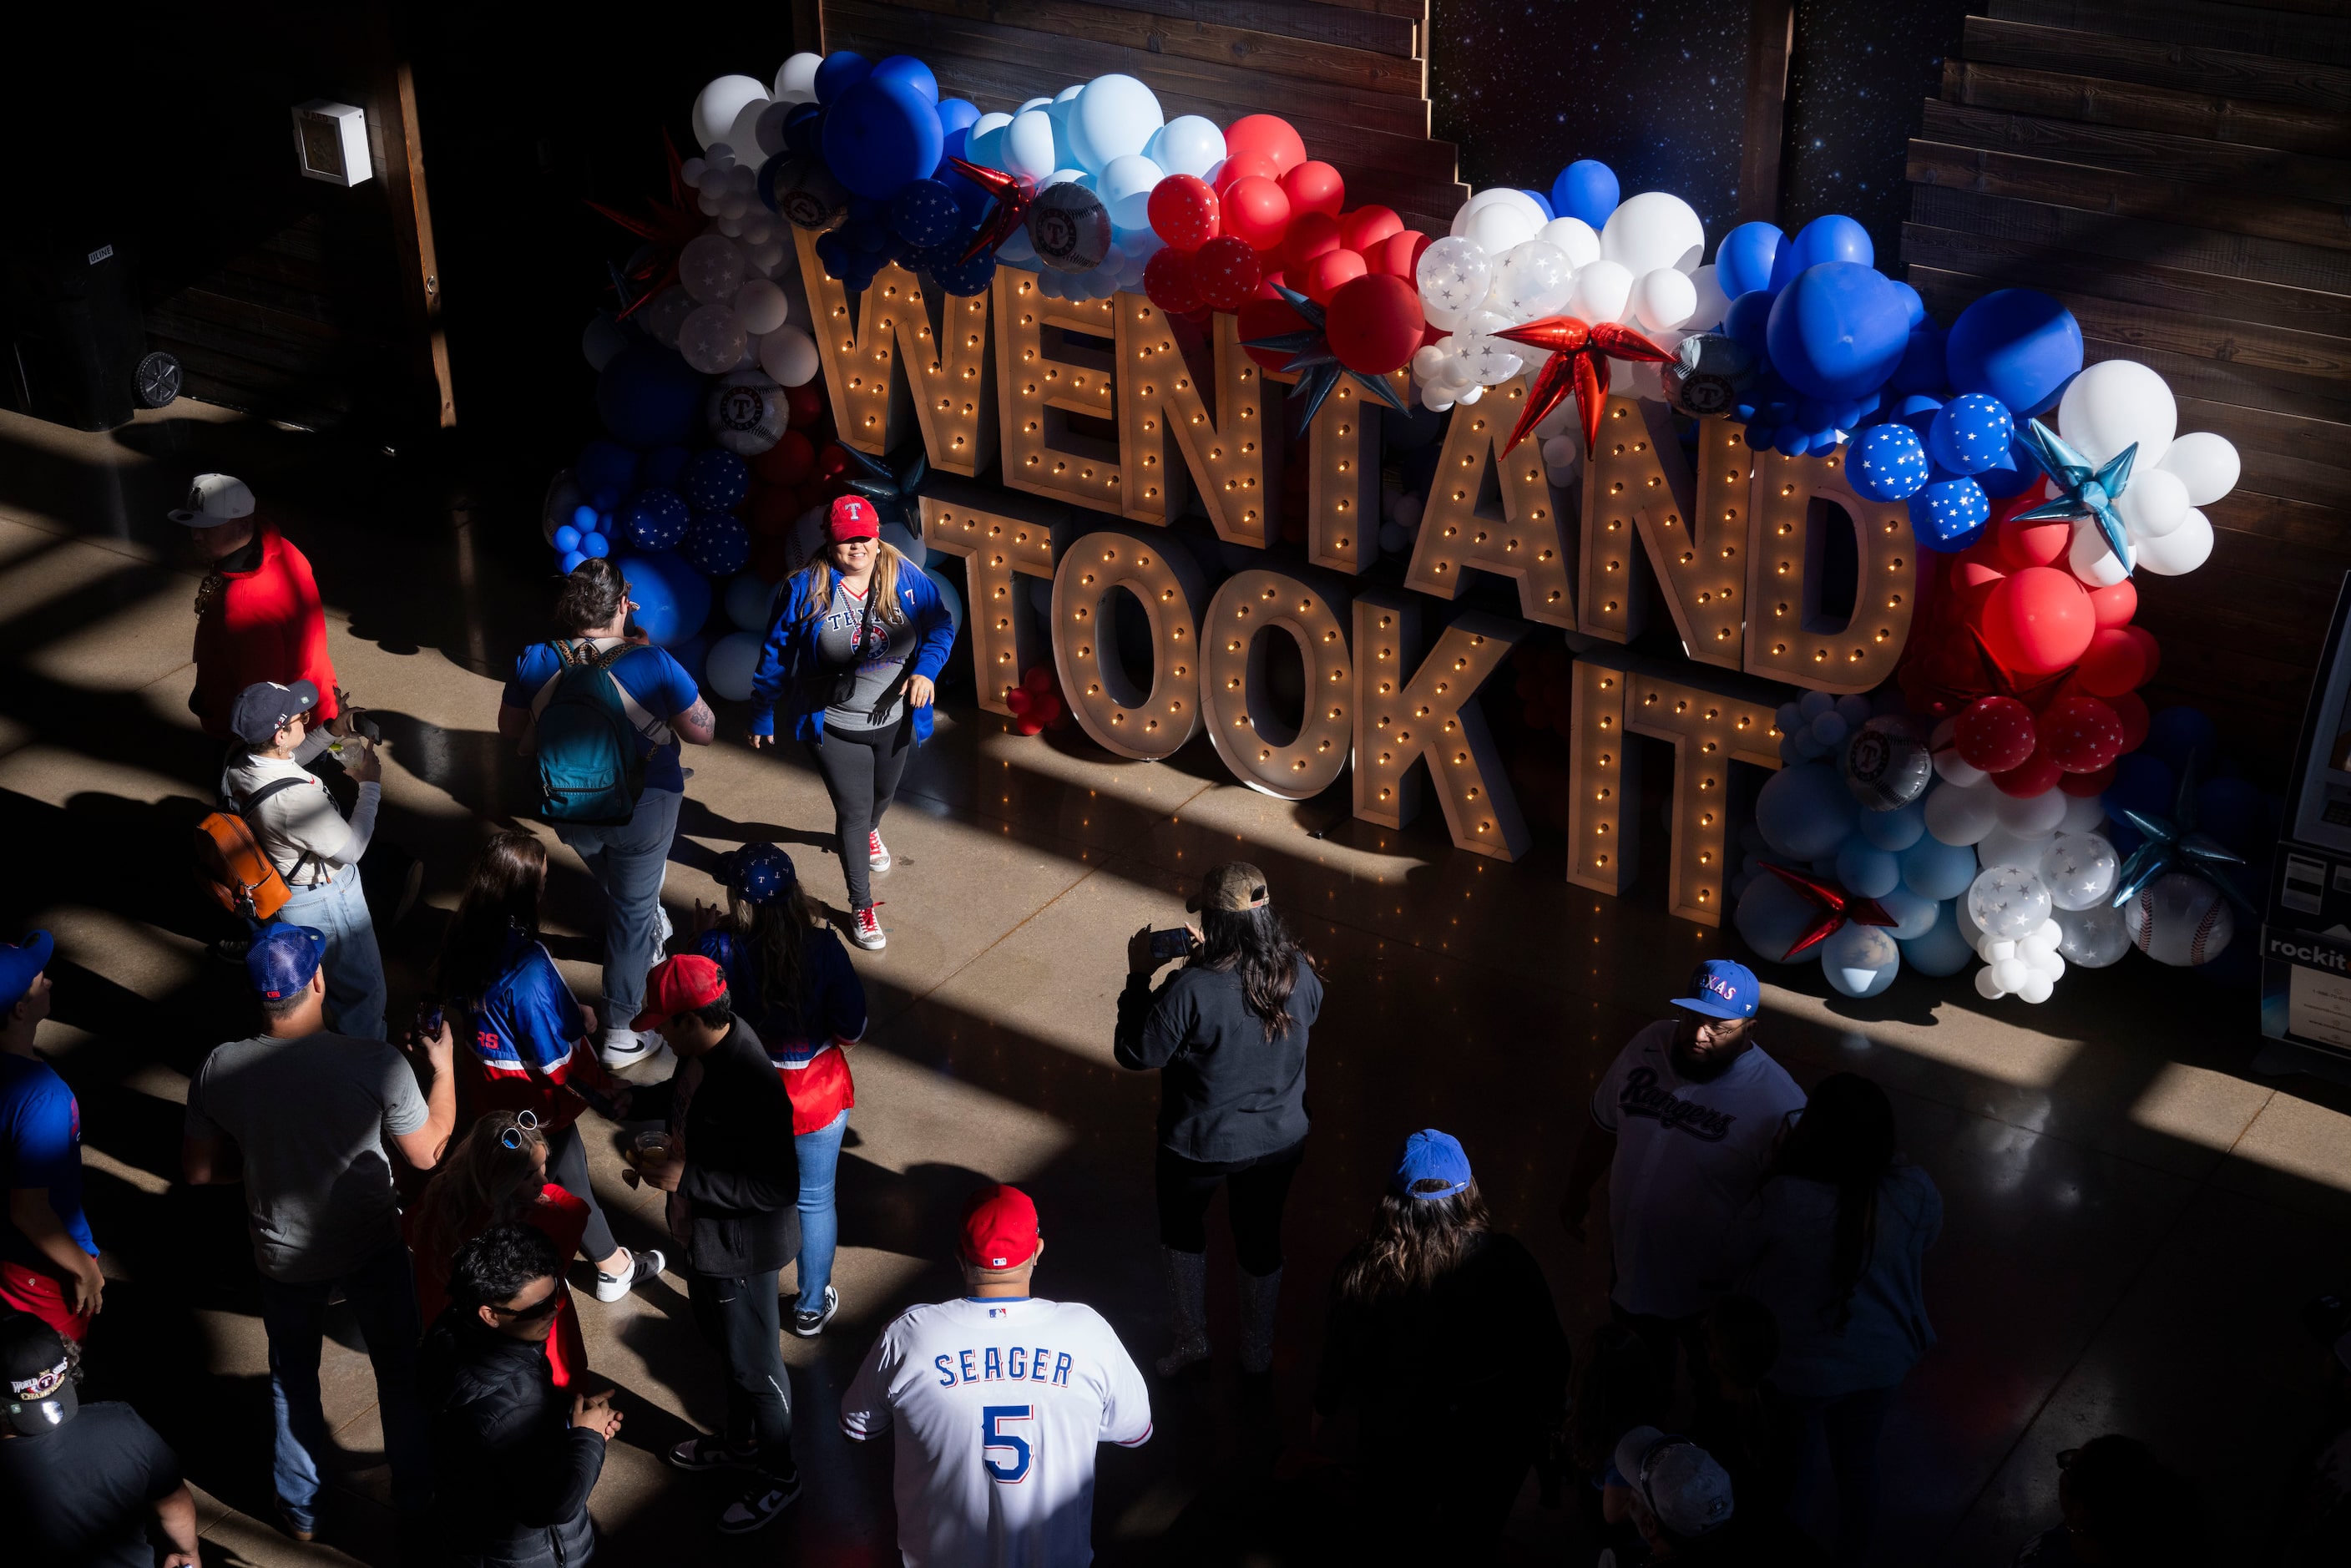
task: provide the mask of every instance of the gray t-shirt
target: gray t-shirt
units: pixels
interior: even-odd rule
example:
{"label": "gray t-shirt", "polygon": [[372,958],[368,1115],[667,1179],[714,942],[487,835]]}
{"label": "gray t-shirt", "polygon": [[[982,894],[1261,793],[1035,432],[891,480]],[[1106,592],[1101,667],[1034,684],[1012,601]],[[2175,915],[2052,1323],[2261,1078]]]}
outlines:
{"label": "gray t-shirt", "polygon": [[221,1045],[211,1051],[189,1086],[184,1132],[192,1139],[230,1138],[238,1145],[257,1266],[265,1276],[287,1284],[314,1282],[341,1276],[399,1239],[396,1199],[385,1136],[413,1133],[428,1120],[428,1108],[408,1062],[387,1042],[324,1032],[294,1039],[256,1038]]}
{"label": "gray t-shirt", "polygon": [[856,640],[865,614],[865,601],[837,581],[832,600],[820,624],[819,646],[826,671],[837,672],[856,662],[855,684],[849,701],[826,706],[822,721],[829,729],[870,730],[893,727],[905,715],[904,671],[917,643],[914,625],[899,604],[897,623],[884,619],[884,606],[876,603],[862,659],[856,658]]}

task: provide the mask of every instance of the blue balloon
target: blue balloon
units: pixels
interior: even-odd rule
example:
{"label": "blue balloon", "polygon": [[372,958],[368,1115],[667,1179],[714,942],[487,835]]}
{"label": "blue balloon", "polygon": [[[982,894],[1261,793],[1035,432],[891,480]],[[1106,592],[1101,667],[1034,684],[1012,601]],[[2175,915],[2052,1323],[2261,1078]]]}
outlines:
{"label": "blue balloon", "polygon": [[984,248],[968,262],[961,261],[959,250],[954,259],[932,265],[931,275],[942,290],[950,295],[967,298],[975,297],[989,289],[998,263],[994,255]]}
{"label": "blue balloon", "polygon": [[911,245],[925,247],[939,246],[960,230],[964,216],[952,191],[941,181],[925,178],[908,182],[891,201],[890,222],[896,234]]}
{"label": "blue balloon", "polygon": [[2196,798],[2198,829],[2232,851],[2244,854],[2265,849],[2275,836],[2269,804],[2260,789],[2242,778],[2217,778],[2199,784]]}
{"label": "blue balloon", "polygon": [[1621,201],[1621,188],[1615,173],[1605,164],[1591,160],[1579,160],[1563,168],[1552,185],[1549,201],[1555,216],[1574,216],[1596,230],[1601,229]]}
{"label": "blue balloon", "polygon": [[1896,392],[1905,393],[1938,392],[1948,384],[1945,333],[1932,322],[1912,329],[1901,361],[1888,379],[1888,385]]}
{"label": "blue balloon", "polygon": [[681,551],[688,562],[707,577],[730,577],[743,570],[747,563],[751,547],[748,532],[734,517],[722,511],[696,515],[688,528]]}
{"label": "blue balloon", "polygon": [[581,538],[580,531],[573,526],[567,524],[559,527],[554,530],[550,543],[559,552],[571,552],[579,549]]}
{"label": "blue balloon", "polygon": [[1881,849],[1896,852],[1907,849],[1925,833],[1922,797],[1903,806],[1888,810],[1865,810],[1857,820],[1856,830],[1864,839]]}
{"label": "blue balloon", "polygon": [[1911,330],[1915,332],[1928,323],[1928,316],[1922,298],[1911,285],[1899,279],[1891,279],[1894,287],[1903,298],[1908,314]]}
{"label": "blue balloon", "polygon": [[[1769,871],[1758,873],[1740,898],[1734,915],[1734,925],[1757,956],[1771,963],[1789,963],[1788,949],[1802,936],[1817,917],[1818,910],[1810,901]],[[1809,952],[1796,956],[1799,961],[1813,956]]]}
{"label": "blue balloon", "polygon": [[614,437],[630,446],[646,448],[684,442],[700,433],[707,380],[686,365],[674,350],[647,340],[631,344],[607,362],[598,379],[597,407],[601,421]]}
{"label": "blue balloon", "polygon": [[1896,402],[1889,420],[1908,425],[1923,443],[1930,431],[1933,420],[1942,405],[1942,400],[1920,393],[1912,393],[1903,397]]}
{"label": "blue balloon", "polygon": [[691,456],[690,449],[683,445],[673,444],[660,447],[647,454],[640,467],[640,482],[646,486],[675,487]]}
{"label": "blue balloon", "polygon": [[798,156],[820,153],[821,146],[821,126],[825,110],[817,103],[802,102],[794,106],[788,113],[782,128],[784,154]]}
{"label": "blue balloon", "polygon": [[1823,975],[1832,988],[1844,995],[1864,998],[1877,996],[1889,988],[1899,973],[1901,963],[1899,946],[1880,929],[1851,921],[1832,933],[1819,946]]}
{"label": "blue balloon", "polygon": [[2043,411],[2056,401],[2067,381],[2084,367],[2084,343],[2079,323],[2059,301],[2034,289],[2011,288],[1990,293],[1972,302],[1953,323],[1947,349],[1950,383],[1956,391],[1983,392],[1998,399],[2020,418]]}
{"label": "blue balloon", "polygon": [[1925,898],[1909,891],[1907,887],[1897,886],[1887,893],[1877,895],[1878,901],[1888,915],[1895,917],[1896,925],[1886,929],[1898,941],[1914,940],[1923,936],[1938,922],[1942,907],[1939,902]]}
{"label": "blue balloon", "polygon": [[1752,290],[1735,298],[1726,316],[1725,326],[1729,335],[1757,361],[1768,359],[1768,325],[1773,297],[1762,290]]}
{"label": "blue balloon", "polygon": [[603,559],[611,552],[611,539],[602,532],[583,536],[579,542],[580,552],[585,557],[590,559]]}
{"label": "blue balloon", "polygon": [[577,570],[587,559],[584,553],[575,549],[565,552],[560,556],[559,563],[560,571],[566,575]]}
{"label": "blue balloon", "polygon": [[1899,884],[1900,873],[1896,855],[1857,836],[1848,839],[1836,857],[1837,878],[1851,893],[1865,898],[1878,898],[1892,891]]}
{"label": "blue balloon", "polygon": [[[2212,771],[2212,754],[2217,744],[2217,731],[2211,720],[2197,708],[2176,705],[2155,712],[2152,716],[2143,752],[2159,759],[2176,773],[2185,770],[2190,756],[2200,753],[2199,771],[2209,776]],[[2168,800],[2152,814],[2171,815],[2176,804]]]}
{"label": "blue balloon", "polygon": [[574,476],[583,491],[593,497],[599,491],[626,491],[637,485],[641,461],[638,453],[611,440],[599,438],[585,444],[573,465]]}
{"label": "blue balloon", "polygon": [[1906,500],[1928,481],[1929,466],[1924,447],[1909,426],[1896,422],[1870,426],[1855,443],[1848,466],[1848,478],[1855,491],[1869,500],[1886,502]]}
{"label": "blue balloon", "polygon": [[708,637],[698,634],[668,646],[665,650],[699,687],[704,682],[705,663],[710,645]]}
{"label": "blue balloon", "polygon": [[713,592],[708,580],[672,550],[628,554],[622,558],[622,568],[631,586],[630,598],[638,605],[632,617],[653,643],[668,648],[699,632],[710,612]]}
{"label": "blue balloon", "polygon": [[1976,476],[1979,483],[1993,499],[2005,499],[2022,493],[2040,482],[2043,475],[2032,457],[2021,434],[2012,434],[2008,453],[1999,465]]}
{"label": "blue balloon", "polygon": [[1834,855],[1852,829],[1861,809],[1837,770],[1824,761],[1782,768],[1758,791],[1754,806],[1755,824],[1775,853],[1807,862]]}
{"label": "blue balloon", "polygon": [[608,513],[619,505],[621,495],[620,487],[606,485],[595,490],[590,497],[594,510],[600,514]]}
{"label": "blue balloon", "polygon": [[1836,261],[1868,267],[1874,267],[1874,246],[1866,230],[1856,221],[1842,214],[1828,214],[1807,223],[1792,242],[1782,246],[1775,259],[1770,286],[1775,292],[1788,286],[1796,277],[1814,267]]}
{"label": "blue balloon", "polygon": [[851,87],[869,75],[872,68],[872,63],[855,51],[843,49],[828,54],[816,70],[813,84],[819,104],[831,106]]}
{"label": "blue balloon", "polygon": [[1545,222],[1552,221],[1559,215],[1552,204],[1544,193],[1530,188],[1522,188],[1520,193],[1531,198],[1541,212]]}
{"label": "blue balloon", "polygon": [[743,458],[732,452],[715,448],[697,453],[687,465],[684,493],[696,512],[729,512],[747,496],[750,470]]}
{"label": "blue balloon", "polygon": [[934,104],[904,79],[870,78],[849,87],[829,109],[822,130],[825,162],[834,175],[853,193],[879,201],[888,199],[910,180],[925,178],[937,166],[944,146],[944,133]]}
{"label": "blue balloon", "polygon": [[570,524],[577,532],[584,534],[597,532],[600,527],[599,514],[592,505],[583,504],[575,507],[571,516]]}
{"label": "blue balloon", "polygon": [[1974,847],[1948,845],[1927,833],[1899,855],[1903,885],[1918,897],[1940,900],[1957,897],[1970,886],[1980,870]]}
{"label": "blue balloon", "polygon": [[1749,292],[1769,290],[1775,258],[1785,241],[1785,234],[1775,225],[1765,222],[1750,222],[1738,225],[1722,237],[1716,253],[1717,280],[1725,296],[1733,300]]}
{"label": "blue balloon", "polygon": [[1953,906],[1938,905],[1942,912],[1933,925],[1918,937],[1907,939],[1897,938],[1906,964],[1922,974],[1938,978],[1956,975],[1976,962],[1978,956],[1960,933]]}
{"label": "blue balloon", "polygon": [[2015,427],[2006,407],[1997,399],[1986,393],[1971,392],[1954,397],[1937,413],[1928,436],[1928,451],[1937,464],[1954,474],[1976,475],[1998,467],[2008,461]]}
{"label": "blue balloon", "polygon": [[850,251],[839,230],[835,229],[820,235],[814,244],[815,253],[828,277],[834,279],[845,279],[850,269]]}
{"label": "blue balloon", "polygon": [[1949,553],[1964,549],[1979,536],[1990,517],[1990,501],[1980,485],[1968,476],[1930,480],[1909,498],[1909,515],[1918,543],[1928,549]]}
{"label": "blue balloon", "polygon": [[[902,82],[912,88],[935,108],[939,102],[939,88],[935,75],[927,65],[914,56],[895,55],[884,58],[874,65],[868,75],[868,80]],[[975,110],[974,121],[978,117]]]}
{"label": "blue balloon", "polygon": [[936,107],[944,133],[951,135],[956,131],[967,130],[982,117],[976,105],[964,99],[946,99],[939,100]]}
{"label": "blue balloon", "polygon": [[1855,397],[1878,389],[1900,361],[1909,340],[1907,314],[1889,280],[1868,267],[1847,262],[1827,262],[1799,273],[1772,300],[1767,329],[1769,356],[1773,370],[1798,392],[1826,399]]}
{"label": "blue balloon", "polygon": [[628,541],[639,550],[656,551],[674,548],[684,537],[692,516],[685,499],[674,490],[664,487],[650,487],[639,493],[622,516],[620,526]]}

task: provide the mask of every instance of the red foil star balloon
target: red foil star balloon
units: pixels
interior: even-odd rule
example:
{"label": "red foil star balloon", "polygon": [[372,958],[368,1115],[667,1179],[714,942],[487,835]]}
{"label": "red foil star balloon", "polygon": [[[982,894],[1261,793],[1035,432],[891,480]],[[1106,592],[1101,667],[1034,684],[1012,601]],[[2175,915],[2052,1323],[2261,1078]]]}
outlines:
{"label": "red foil star balloon", "polygon": [[1856,897],[1831,882],[1767,861],[1764,867],[1805,897],[1821,912],[1818,920],[1782,956],[1788,961],[1824,940],[1849,921],[1860,925],[1892,927],[1899,923],[1874,899]]}
{"label": "red foil star balloon", "polygon": [[666,131],[663,131],[670,184],[670,201],[649,203],[649,216],[637,218],[594,201],[587,203],[591,208],[647,242],[653,247],[647,260],[622,274],[639,289],[634,299],[624,299],[619,319],[625,319],[678,279],[678,256],[684,246],[702,234],[709,220],[699,211],[696,199],[683,179],[681,160]]}
{"label": "red foil star balloon", "polygon": [[967,265],[984,251],[993,252],[1025,223],[1026,214],[1034,194],[1034,184],[1023,177],[979,165],[956,156],[946,160],[955,170],[994,198],[994,207],[974,240],[960,259]]}
{"label": "red foil star balloon", "polygon": [[1577,396],[1587,454],[1595,448],[1611,378],[1609,357],[1635,362],[1667,363],[1675,358],[1629,329],[1615,323],[1588,324],[1573,317],[1548,318],[1491,333],[1496,338],[1549,351],[1552,356],[1538,374],[1506,449],[1506,455],[1547,417],[1572,388]]}

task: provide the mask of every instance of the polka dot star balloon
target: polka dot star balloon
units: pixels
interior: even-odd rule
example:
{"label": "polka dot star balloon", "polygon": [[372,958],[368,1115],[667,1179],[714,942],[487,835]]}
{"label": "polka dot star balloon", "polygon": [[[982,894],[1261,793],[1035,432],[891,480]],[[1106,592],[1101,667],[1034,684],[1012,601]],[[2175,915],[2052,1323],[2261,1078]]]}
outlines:
{"label": "polka dot star balloon", "polygon": [[701,452],[689,461],[684,476],[684,494],[696,512],[729,512],[748,495],[749,468],[740,456],[722,449]]}
{"label": "polka dot star balloon", "polygon": [[650,487],[639,493],[622,515],[622,525],[629,542],[640,550],[652,551],[674,548],[684,538],[692,515],[686,502],[676,491],[662,487]]}
{"label": "polka dot star balloon", "polygon": [[1999,400],[1986,393],[1975,392],[1955,397],[1938,411],[1929,428],[1928,445],[1934,461],[1950,473],[1973,476],[1997,467],[2008,459],[2014,425],[2008,410]]}
{"label": "polka dot star balloon", "polygon": [[1865,431],[1853,445],[1848,474],[1854,489],[1866,499],[1886,502],[1909,499],[1929,477],[1929,465],[1924,445],[1908,425],[1885,423]]}
{"label": "polka dot star balloon", "polygon": [[1980,532],[1990,515],[1990,500],[1981,486],[1972,478],[1962,476],[1932,482],[1920,487],[1909,499],[1909,510],[1914,530],[1922,544],[1940,551],[1956,551],[1967,548]]}
{"label": "polka dot star balloon", "polygon": [[741,571],[747,563],[751,543],[747,529],[733,516],[720,511],[696,515],[686,533],[682,551],[690,564],[708,577],[725,577]]}

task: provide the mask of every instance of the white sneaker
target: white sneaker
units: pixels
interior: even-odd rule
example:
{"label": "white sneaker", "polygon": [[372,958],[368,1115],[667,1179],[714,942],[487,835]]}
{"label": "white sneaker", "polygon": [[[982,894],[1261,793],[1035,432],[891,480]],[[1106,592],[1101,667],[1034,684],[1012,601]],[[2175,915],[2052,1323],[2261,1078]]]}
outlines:
{"label": "white sneaker", "polygon": [[645,1061],[659,1037],[631,1030],[607,1030],[598,1044],[598,1056],[603,1066],[611,1071],[622,1071]]}
{"label": "white sneaker", "polygon": [[869,833],[869,858],[871,868],[874,873],[885,873],[891,869],[893,859],[875,829]]}
{"label": "white sneaker", "polygon": [[875,914],[879,904],[855,911],[852,917],[852,938],[862,949],[879,950],[886,946],[886,937]]}
{"label": "white sneaker", "polygon": [[674,925],[665,905],[656,904],[657,928],[657,952],[665,954],[674,935]]}
{"label": "white sneaker", "polygon": [[664,1269],[665,1260],[661,1250],[648,1249],[632,1251],[630,1268],[624,1275],[610,1275],[598,1269],[594,1294],[601,1302],[617,1301],[641,1285],[659,1277]]}

